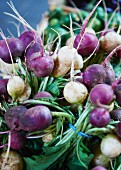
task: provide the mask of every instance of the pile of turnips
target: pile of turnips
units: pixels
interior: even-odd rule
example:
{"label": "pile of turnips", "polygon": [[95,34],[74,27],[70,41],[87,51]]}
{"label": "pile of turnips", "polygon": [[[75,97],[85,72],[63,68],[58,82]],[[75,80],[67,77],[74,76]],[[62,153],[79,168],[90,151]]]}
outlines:
{"label": "pile of turnips", "polygon": [[26,29],[16,38],[6,38],[1,30],[0,51],[0,69],[3,77],[0,81],[0,146],[1,150],[0,165],[4,170],[22,170],[25,164],[25,170],[30,170],[30,166],[34,170],[43,169],[55,169],[59,168],[74,170],[69,167],[77,169],[108,170],[121,170],[121,108],[121,66],[120,61],[121,41],[120,28],[110,28],[105,27],[99,35],[91,28],[88,25],[90,18],[94,16],[95,11],[102,0],[100,0],[91,12],[83,22],[79,34],[74,35],[73,28],[73,21],[70,15],[70,37],[67,44],[65,41],[65,46],[61,46],[61,35],[55,30],[53,30],[57,35],[55,42],[48,42],[46,45],[38,31],[31,28],[27,22],[20,16],[11,2],[9,5],[16,15],[8,14],[20,21]]}

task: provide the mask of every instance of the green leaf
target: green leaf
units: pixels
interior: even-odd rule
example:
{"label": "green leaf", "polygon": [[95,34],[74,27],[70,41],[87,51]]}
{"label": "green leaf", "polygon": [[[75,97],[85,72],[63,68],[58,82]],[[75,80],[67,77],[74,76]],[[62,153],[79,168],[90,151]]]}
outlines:
{"label": "green leaf", "polygon": [[58,160],[69,148],[70,146],[70,142],[67,142],[62,145],[50,147],[43,147],[43,151],[45,154],[46,155],[42,155],[34,157],[35,159],[30,158],[26,157],[24,157],[24,158],[26,165],[26,170],[46,170],[48,168]]}

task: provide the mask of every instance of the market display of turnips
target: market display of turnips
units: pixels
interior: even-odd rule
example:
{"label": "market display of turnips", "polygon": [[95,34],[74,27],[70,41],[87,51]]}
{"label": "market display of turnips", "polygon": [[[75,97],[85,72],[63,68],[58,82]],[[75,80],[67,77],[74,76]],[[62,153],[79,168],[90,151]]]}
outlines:
{"label": "market display of turnips", "polygon": [[[0,81],[0,146],[1,150],[0,161],[0,166],[2,170],[44,170],[61,169],[73,170],[77,169],[86,170],[121,170],[121,76],[121,70],[120,55],[121,47],[120,22],[119,18],[113,16],[119,15],[119,11],[114,11],[113,15],[107,14],[110,22],[106,23],[105,19],[106,11],[100,6],[101,0],[94,6],[92,12],[75,10],[75,12],[64,12],[62,8],[58,8],[48,11],[49,23],[48,27],[44,31],[42,36],[40,32],[33,29],[19,14],[12,3],[12,1],[9,5],[16,15],[5,13],[15,18],[24,25],[24,29],[18,37],[6,38],[1,29],[0,52],[0,69],[3,77]],[[79,24],[81,13],[83,17],[83,22]],[[68,17],[68,21],[63,21],[58,19],[64,18]],[[96,25],[96,20],[104,24]],[[101,9],[104,13],[98,13]],[[100,15],[104,15],[103,19]]]}

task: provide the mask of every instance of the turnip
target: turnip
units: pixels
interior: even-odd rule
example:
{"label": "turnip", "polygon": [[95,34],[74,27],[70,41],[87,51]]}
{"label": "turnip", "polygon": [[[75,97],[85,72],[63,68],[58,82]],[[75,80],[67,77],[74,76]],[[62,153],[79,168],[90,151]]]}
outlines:
{"label": "turnip", "polygon": [[110,112],[111,117],[113,120],[117,120],[121,121],[121,108],[117,108],[119,109],[116,109]]}
{"label": "turnip", "polygon": [[43,57],[39,57],[37,56],[33,58],[30,58],[30,59],[26,61],[28,69],[33,72],[36,76],[40,78],[45,77],[50,75],[52,71],[54,66],[54,62],[52,58],[47,54],[46,53]]}
{"label": "turnip", "polygon": [[24,135],[22,134],[20,133],[22,132],[12,132],[11,135],[11,148],[15,150],[17,150],[22,149],[25,145],[26,139]]}
{"label": "turnip", "polygon": [[104,82],[105,83],[110,85],[114,82],[116,78],[115,77],[115,73],[113,69],[108,65],[105,65],[104,67],[106,75]]}
{"label": "turnip", "polygon": [[110,121],[110,115],[107,109],[106,109],[100,107],[96,107],[98,108],[94,108],[90,113],[90,122],[93,126],[100,127],[104,127],[108,125]]}
{"label": "turnip", "polygon": [[[10,48],[10,50],[11,54],[13,58],[20,56],[21,56],[24,51],[24,47],[23,44],[19,39],[15,38],[8,38],[8,40],[7,38],[5,42],[5,40],[0,40],[0,57],[4,62],[11,63],[11,59],[9,51]],[[8,46],[6,45],[8,44]],[[9,49],[7,48],[9,47]],[[7,41],[7,44],[6,43]]]}
{"label": "turnip", "polygon": [[97,106],[100,106],[100,104],[107,105],[109,105],[113,99],[114,95],[113,90],[111,86],[106,84],[99,84],[97,85],[91,90],[90,95],[90,99],[93,104]]}
{"label": "turnip", "polygon": [[14,99],[16,99],[21,96],[24,91],[25,87],[25,83],[23,79],[19,76],[12,76],[9,80],[7,84],[7,90],[9,95]]}
{"label": "turnip", "polygon": [[7,124],[9,128],[13,130],[13,129],[17,131],[18,130],[20,130],[19,121],[20,117],[24,115],[23,114],[27,111],[27,108],[23,106],[15,106],[13,107],[12,107],[5,112],[5,118],[6,124]]}
{"label": "turnip", "polygon": [[[15,151],[10,150],[9,155],[7,161],[7,162],[4,167],[5,168],[1,170],[23,170],[23,166],[24,168],[23,164],[23,160],[21,156],[19,155],[21,154],[19,154]],[[0,167],[2,167],[2,165],[5,159],[6,155],[6,151],[4,151],[0,156]]]}
{"label": "turnip", "polygon": [[49,92],[43,91],[39,92],[34,96],[34,99],[45,98],[52,97],[52,96]]}
{"label": "turnip", "polygon": [[90,89],[95,86],[95,85],[100,84],[104,82],[106,77],[106,73],[104,67],[102,65],[98,64],[95,64],[88,66],[85,70],[83,74],[83,80],[85,85]]}
{"label": "turnip", "polygon": [[74,48],[76,48],[79,54],[83,56],[84,57],[86,57],[92,54],[95,49],[97,50],[94,52],[98,51],[99,47],[99,43],[98,39],[95,34],[87,32],[85,34],[86,27],[88,23],[89,20],[93,14],[97,7],[101,1],[102,0],[100,0],[89,15],[84,21],[80,32],[76,37],[74,43]]}
{"label": "turnip", "polygon": [[33,40],[35,40],[36,36],[36,33],[34,31],[30,30],[28,31],[26,31],[22,33],[19,37],[19,40],[23,43],[24,47],[24,50],[30,45]]}
{"label": "turnip", "polygon": [[92,170],[108,170],[102,166],[97,166],[91,169]]}
{"label": "turnip", "polygon": [[63,94],[65,98],[69,103],[73,104],[80,103],[84,102],[84,101],[86,98],[88,94],[88,90],[87,90],[86,86],[78,82],[74,82],[72,81],[68,83],[67,83],[64,88]]}
{"label": "turnip", "polygon": [[21,129],[22,129],[26,131],[32,131],[43,130],[49,126],[51,125],[52,121],[52,116],[50,110],[45,106],[37,106],[33,107],[27,110],[21,118],[20,116],[20,121],[19,121]]}
{"label": "turnip", "polygon": [[109,134],[107,135],[102,139],[100,147],[101,147],[101,150],[103,154],[111,158],[114,158],[120,155],[121,153],[121,142],[117,136],[113,134]]}
{"label": "turnip", "polygon": [[114,32],[108,32],[105,36],[101,37],[100,42],[100,46],[105,52],[109,53],[113,50],[120,45],[121,45],[121,37],[118,33]]}

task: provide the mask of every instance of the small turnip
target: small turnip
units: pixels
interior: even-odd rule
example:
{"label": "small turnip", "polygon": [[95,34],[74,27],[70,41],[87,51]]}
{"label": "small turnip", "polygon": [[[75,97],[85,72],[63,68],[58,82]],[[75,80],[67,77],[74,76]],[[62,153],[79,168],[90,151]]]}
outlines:
{"label": "small turnip", "polygon": [[100,147],[101,147],[101,152],[105,155],[111,158],[114,158],[120,155],[121,153],[121,142],[117,136],[113,134],[109,134],[107,135],[102,139]]}
{"label": "small turnip", "polygon": [[50,110],[49,111],[48,107],[44,106],[37,106],[33,107],[27,110],[21,118],[20,116],[20,121],[19,121],[21,129],[25,130],[26,131],[32,131],[43,130],[49,126],[51,125],[52,121],[52,116]]}
{"label": "small turnip", "polygon": [[91,169],[92,170],[108,170],[102,166],[97,166]]}
{"label": "small turnip", "polygon": [[78,82],[70,82],[66,84],[64,88],[63,94],[65,98],[69,103],[73,104],[80,103],[84,102],[84,101],[86,98],[88,94],[88,90],[87,90],[86,86]]}

